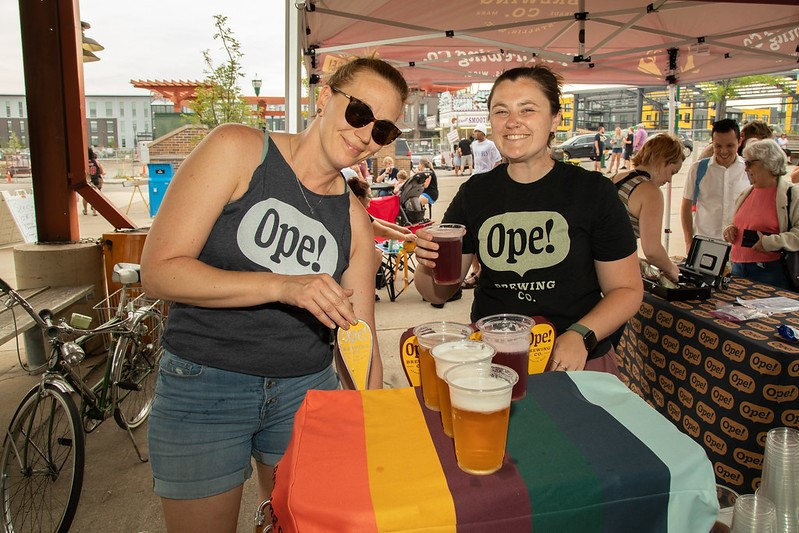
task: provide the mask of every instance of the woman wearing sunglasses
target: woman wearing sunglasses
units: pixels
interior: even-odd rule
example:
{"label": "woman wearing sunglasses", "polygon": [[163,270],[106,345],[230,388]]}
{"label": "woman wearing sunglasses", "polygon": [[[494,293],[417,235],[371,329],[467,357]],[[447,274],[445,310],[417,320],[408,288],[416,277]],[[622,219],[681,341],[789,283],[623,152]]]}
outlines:
{"label": "woman wearing sunglasses", "polygon": [[[777,143],[771,139],[749,141],[743,151],[746,170],[752,185],[738,197],[732,223],[723,230],[723,239],[731,243],[732,276],[747,278],[785,289],[791,289],[780,259],[782,250],[793,251],[799,250],[799,186],[792,185],[781,177],[787,174],[787,158]],[[790,194],[790,213],[788,208]]]}
{"label": "woman wearing sunglasses", "polygon": [[544,66],[512,68],[499,76],[488,97],[488,107],[495,144],[508,163],[469,178],[460,188],[443,217],[443,222],[465,225],[460,279],[454,285],[436,285],[431,276],[440,248],[423,229],[417,232],[416,254],[419,261],[414,284],[426,300],[441,304],[457,291],[476,254],[481,267],[472,307],[471,321],[495,314],[508,313],[544,316],[554,324],[558,334],[548,368],[559,371],[589,369],[618,373],[614,352],[608,337],[638,311],[643,295],[635,238],[627,215],[611,181],[600,174],[553,160],[548,147],[560,122],[560,77]]}
{"label": "woman wearing sunglasses", "polygon": [[[395,125],[409,91],[401,73],[384,61],[361,57],[341,67],[320,90],[316,118],[300,134],[268,133],[240,125],[223,125],[212,130],[177,170],[148,236],[142,259],[143,284],[149,296],[173,301],[163,339],[164,348],[153,411],[149,420],[149,444],[155,491],[161,498],[168,531],[235,532],[244,482],[251,474],[251,457],[255,458],[261,499],[270,495],[273,465],[281,458],[291,434],[294,414],[308,389],[335,389],[339,382],[332,368],[334,330],[365,320],[374,332],[374,240],[369,218],[359,201],[350,192],[338,171],[370,156],[400,135]],[[382,388],[383,370],[375,342],[368,387]]]}

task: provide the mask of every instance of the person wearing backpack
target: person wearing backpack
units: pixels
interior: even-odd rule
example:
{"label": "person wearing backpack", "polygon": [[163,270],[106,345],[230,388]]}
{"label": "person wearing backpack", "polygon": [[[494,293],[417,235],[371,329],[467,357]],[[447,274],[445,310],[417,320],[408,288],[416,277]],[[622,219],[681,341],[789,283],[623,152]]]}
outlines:
{"label": "person wearing backpack", "polygon": [[[101,190],[103,185],[103,179],[105,175],[104,169],[97,160],[97,156],[90,146],[88,149],[88,171],[91,184],[99,190]],[[83,198],[83,214],[88,215],[87,209],[88,205],[86,200]],[[93,216],[97,216],[97,211],[92,205],[92,212]]]}
{"label": "person wearing backpack", "polygon": [[745,171],[743,158],[737,152],[740,139],[740,130],[737,123],[731,119],[722,119],[714,123],[711,136],[714,152],[712,157],[695,162],[690,169],[684,187],[680,213],[687,255],[694,235],[701,235],[722,240],[722,230],[731,223],[735,207],[735,200],[750,184]]}

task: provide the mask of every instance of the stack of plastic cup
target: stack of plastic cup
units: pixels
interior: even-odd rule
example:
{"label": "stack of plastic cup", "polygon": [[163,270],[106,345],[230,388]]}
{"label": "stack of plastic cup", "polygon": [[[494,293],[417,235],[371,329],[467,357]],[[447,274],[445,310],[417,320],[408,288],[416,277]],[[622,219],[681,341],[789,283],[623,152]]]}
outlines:
{"label": "stack of plastic cup", "polygon": [[756,494],[767,498],[775,504],[779,532],[799,532],[799,431],[786,427],[779,427],[770,430],[766,437],[764,459],[761,484]]}
{"label": "stack of plastic cup", "polygon": [[728,487],[716,484],[716,488],[720,511],[716,522],[726,527],[726,529],[719,528],[718,531],[729,531],[729,526],[731,525],[733,512],[735,503],[740,494]]}
{"label": "stack of plastic cup", "polygon": [[760,495],[749,494],[739,496],[736,501],[733,514],[731,533],[778,533],[777,524],[776,508],[770,500]]}

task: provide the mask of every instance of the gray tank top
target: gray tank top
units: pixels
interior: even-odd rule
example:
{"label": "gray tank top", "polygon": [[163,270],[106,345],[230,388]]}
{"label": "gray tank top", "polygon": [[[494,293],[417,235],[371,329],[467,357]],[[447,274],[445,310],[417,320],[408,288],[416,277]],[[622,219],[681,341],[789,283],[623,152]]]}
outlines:
{"label": "gray tank top", "polygon": [[621,181],[615,184],[617,189],[618,194],[628,214],[636,238],[640,238],[639,219],[632,214],[628,204],[631,194],[638,185],[649,180],[649,175],[643,172],[637,173],[637,171],[633,171]]}
{"label": "gray tank top", "polygon": [[[239,199],[225,206],[210,233],[198,260],[214,267],[230,271],[269,272],[291,275],[329,273],[338,283],[349,262],[351,240],[349,188],[339,195],[319,195],[301,186],[294,173],[267,134],[262,161],[254,172],[247,192]],[[217,368],[253,375],[273,377],[294,377],[319,372],[332,362],[331,331],[306,310],[276,303],[244,308],[205,308],[175,302],[170,309],[163,343],[167,350],[187,360]]]}

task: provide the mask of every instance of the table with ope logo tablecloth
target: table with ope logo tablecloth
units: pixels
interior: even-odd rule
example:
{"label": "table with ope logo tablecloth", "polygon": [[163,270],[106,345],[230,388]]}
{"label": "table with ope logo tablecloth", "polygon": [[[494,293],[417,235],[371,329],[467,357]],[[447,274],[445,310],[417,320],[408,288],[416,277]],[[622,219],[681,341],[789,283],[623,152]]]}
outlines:
{"label": "table with ope logo tablecloth", "polygon": [[384,531],[487,532],[665,532],[709,531],[718,512],[713,471],[702,449],[610,374],[587,372],[553,372],[530,376],[527,396],[512,405],[506,455],[502,469],[492,475],[476,476],[463,473],[457,466],[452,440],[442,432],[439,413],[425,409],[419,388],[360,391],[309,391],[297,414],[290,446],[276,468],[272,505],[272,521],[281,532],[380,532]]}
{"label": "table with ope logo tablecloth", "polygon": [[743,279],[735,279],[726,290],[714,290],[711,298],[703,301],[668,301],[646,292],[639,312],[629,322],[617,351],[623,380],[637,393],[684,432],[704,447],[713,465],[718,482],[742,493],[751,493],[759,486],[766,432],[771,428],[781,426],[799,427],[799,346],[787,343],[777,336],[776,329],[782,323],[799,326],[799,313],[790,313],[736,323],[716,318],[709,312],[721,305],[733,304],[739,296],[745,299],[781,296],[799,299],[798,294]]}

